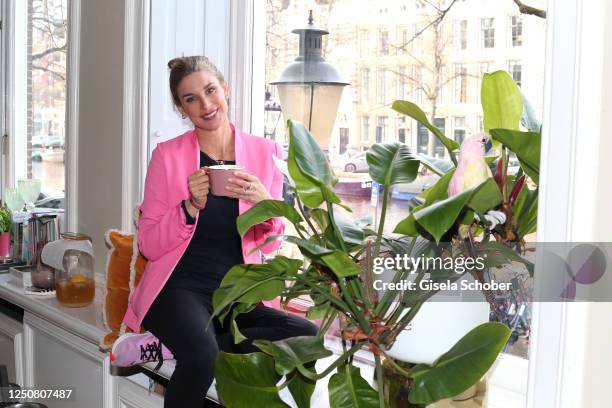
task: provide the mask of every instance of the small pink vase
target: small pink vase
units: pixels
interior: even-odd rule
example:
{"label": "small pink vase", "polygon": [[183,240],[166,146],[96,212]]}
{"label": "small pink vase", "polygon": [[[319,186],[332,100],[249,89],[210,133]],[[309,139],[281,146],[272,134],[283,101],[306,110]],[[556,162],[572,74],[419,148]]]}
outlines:
{"label": "small pink vase", "polygon": [[10,232],[2,232],[4,233],[0,233],[0,257],[5,257],[5,258],[9,256],[10,244]]}

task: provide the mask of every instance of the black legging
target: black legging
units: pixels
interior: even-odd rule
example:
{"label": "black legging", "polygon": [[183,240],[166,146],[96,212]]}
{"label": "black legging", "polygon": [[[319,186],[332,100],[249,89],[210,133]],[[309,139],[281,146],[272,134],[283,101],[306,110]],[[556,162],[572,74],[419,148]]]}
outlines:
{"label": "black legging", "polygon": [[314,336],[318,328],[307,320],[260,304],[251,312],[239,315],[235,320],[242,334],[248,339],[235,346],[227,324],[220,325],[217,319],[206,329],[213,308],[210,297],[200,292],[175,288],[164,288],[156,298],[143,321],[143,326],[157,337],[175,355],[176,367],[167,387],[164,402],[164,408],[199,408],[203,406],[206,393],[213,381],[215,361],[219,350],[235,353],[249,353],[261,350],[252,345],[251,340],[264,339],[273,341],[296,336]]}

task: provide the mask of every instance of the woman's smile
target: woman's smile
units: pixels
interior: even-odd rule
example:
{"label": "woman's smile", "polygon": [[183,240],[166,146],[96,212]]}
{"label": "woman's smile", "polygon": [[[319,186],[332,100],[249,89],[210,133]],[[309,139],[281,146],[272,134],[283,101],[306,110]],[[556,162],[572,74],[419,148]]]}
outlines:
{"label": "woman's smile", "polygon": [[209,120],[214,119],[218,111],[218,109],[215,109],[215,110],[209,113],[202,116],[203,119],[205,120]]}

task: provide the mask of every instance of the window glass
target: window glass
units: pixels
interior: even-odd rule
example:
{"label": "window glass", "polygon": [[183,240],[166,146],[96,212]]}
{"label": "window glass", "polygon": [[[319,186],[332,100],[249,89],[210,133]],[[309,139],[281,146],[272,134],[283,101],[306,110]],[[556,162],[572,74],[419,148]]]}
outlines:
{"label": "window glass", "polygon": [[16,146],[25,146],[25,150],[16,151],[15,161],[25,172],[16,169],[16,178],[33,178],[42,180],[42,195],[40,205],[64,208],[65,174],[65,157],[67,52],[68,0],[28,0],[27,12],[27,46],[25,70],[26,80],[26,133],[15,137],[24,137],[25,141],[16,144]]}
{"label": "window glass", "polygon": [[[343,79],[350,83],[343,91],[328,152],[331,164],[338,177],[337,195],[354,210],[349,216],[356,220],[375,223],[378,197],[372,187],[365,158],[354,157],[375,143],[396,141],[405,144],[412,152],[449,160],[447,150],[427,129],[414,120],[391,109],[391,103],[397,99],[409,101],[419,106],[429,120],[449,138],[460,142],[470,135],[483,130],[482,108],[480,104],[481,79],[484,73],[506,69],[519,85],[541,118],[544,63],[545,19],[529,18],[529,26],[509,17],[516,14],[516,5],[511,1],[484,2],[480,0],[448,1],[444,2],[381,0],[377,1],[355,0],[316,1],[306,0],[267,0],[266,53],[276,52],[275,58],[266,57],[265,77],[267,86],[279,77],[284,68],[293,62],[298,53],[298,37],[290,31],[305,26],[312,8],[315,25],[330,32],[323,39],[323,58],[336,68]],[[424,170],[414,183],[393,187],[385,227],[389,233],[407,214],[407,200],[420,194],[436,175]],[[277,129],[277,142],[288,142],[286,130]],[[440,3],[445,7],[452,6],[437,24]],[[496,24],[503,36],[496,43]],[[531,61],[523,73],[521,61]],[[543,7],[543,0],[533,0],[535,6]],[[530,36],[522,36],[522,30],[528,28]]]}

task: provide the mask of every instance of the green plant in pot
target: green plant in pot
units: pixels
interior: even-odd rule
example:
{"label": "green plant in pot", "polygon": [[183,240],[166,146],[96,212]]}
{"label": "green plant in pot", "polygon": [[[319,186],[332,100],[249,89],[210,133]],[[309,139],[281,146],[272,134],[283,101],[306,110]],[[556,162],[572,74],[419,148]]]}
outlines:
{"label": "green plant in pot", "polygon": [[8,257],[10,248],[10,232],[12,221],[11,211],[4,204],[0,209],[0,257]]}
{"label": "green plant in pot", "polygon": [[[237,265],[228,272],[213,298],[215,316],[229,323],[236,342],[245,340],[234,320],[237,315],[253,308],[258,302],[282,297],[284,303],[301,296],[309,296],[313,302],[306,315],[321,322],[319,332],[315,337],[296,337],[274,342],[261,340],[253,342],[262,352],[243,355],[220,353],[216,365],[217,389],[222,402],[229,407],[286,407],[278,392],[287,387],[299,408],[308,407],[316,382],[330,375],[328,386],[330,407],[375,407],[396,406],[396,398],[384,389],[382,362],[410,384],[402,398],[415,406],[429,404],[461,393],[480,380],[493,363],[510,335],[509,329],[501,323],[487,322],[472,329],[431,363],[403,365],[388,356],[398,338],[423,307],[440,289],[417,288],[413,290],[377,292],[373,285],[375,260],[381,258],[428,256],[456,260],[488,253],[486,268],[492,268],[516,261],[531,265],[505,243],[520,248],[522,237],[515,226],[521,224],[516,211],[518,199],[527,187],[523,181],[512,205],[505,193],[519,184],[515,177],[508,177],[503,163],[515,138],[505,139],[498,161],[502,161],[500,172],[455,196],[447,195],[448,185],[457,164],[456,151],[459,146],[430,124],[420,109],[410,102],[396,101],[393,108],[412,117],[430,129],[448,149],[452,162],[413,155],[405,145],[398,143],[374,144],[367,153],[370,177],[382,186],[382,210],[376,231],[357,226],[338,209],[350,210],[333,191],[337,180],[315,140],[300,123],[288,121],[290,140],[286,172],[296,193],[296,207],[274,200],[262,201],[237,219],[239,234],[245,234],[252,226],[273,217],[283,217],[294,226],[295,235],[269,237],[297,245],[304,259],[292,259],[280,256],[263,265]],[[441,175],[440,180],[420,196],[392,234],[384,233],[389,191],[394,184],[414,182],[422,165]],[[413,281],[454,282],[472,273],[477,280],[485,280],[483,269],[459,272],[435,267],[420,267],[413,270],[390,268],[392,282]],[[353,355],[362,348],[371,351],[376,367],[376,389],[369,384],[353,363]],[[324,344],[324,334],[339,319],[343,352],[334,358]],[[491,211],[508,212],[507,222],[492,229],[486,214]],[[314,369],[312,364],[324,358],[332,361],[327,367]],[[484,82],[505,81],[503,74],[493,75]],[[490,103],[506,104],[504,97]],[[514,151],[522,161],[521,148]],[[522,197],[522,212],[528,199]]]}

